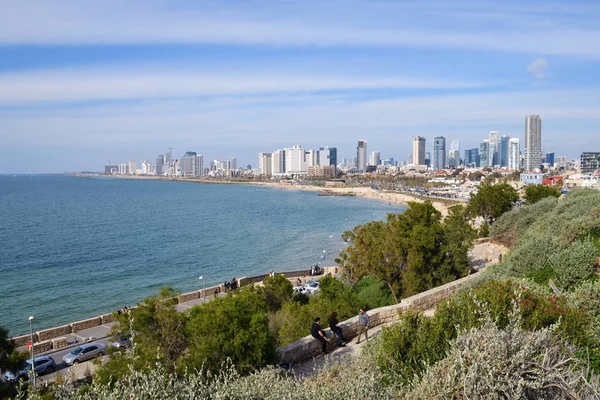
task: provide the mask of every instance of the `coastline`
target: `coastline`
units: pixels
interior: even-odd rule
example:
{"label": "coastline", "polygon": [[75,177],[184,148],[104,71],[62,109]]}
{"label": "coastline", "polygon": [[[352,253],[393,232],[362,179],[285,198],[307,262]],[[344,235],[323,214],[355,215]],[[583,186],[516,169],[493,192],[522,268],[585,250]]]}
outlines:
{"label": "coastline", "polygon": [[[404,193],[377,190],[370,187],[329,187],[299,184],[295,183],[294,184],[278,182],[251,181],[210,180],[199,178],[165,177],[153,176],[106,176],[114,179],[137,180],[150,180],[173,181],[207,184],[226,184],[247,185],[280,189],[302,191],[325,192],[329,192],[335,195],[347,195],[359,197],[397,205],[408,205],[408,202],[413,202],[422,203],[428,199],[433,205],[444,217],[448,215],[448,209],[455,204],[448,204],[432,197],[425,199]],[[102,175],[72,174],[72,176],[84,178],[89,178]]]}

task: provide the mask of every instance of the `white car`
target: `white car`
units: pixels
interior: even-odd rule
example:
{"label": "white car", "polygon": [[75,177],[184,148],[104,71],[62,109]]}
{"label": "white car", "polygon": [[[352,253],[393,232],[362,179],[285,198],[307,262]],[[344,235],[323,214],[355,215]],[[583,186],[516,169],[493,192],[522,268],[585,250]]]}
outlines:
{"label": "white car", "polygon": [[319,291],[319,282],[317,281],[308,282],[305,288],[305,293],[310,294],[315,293],[313,292]]}

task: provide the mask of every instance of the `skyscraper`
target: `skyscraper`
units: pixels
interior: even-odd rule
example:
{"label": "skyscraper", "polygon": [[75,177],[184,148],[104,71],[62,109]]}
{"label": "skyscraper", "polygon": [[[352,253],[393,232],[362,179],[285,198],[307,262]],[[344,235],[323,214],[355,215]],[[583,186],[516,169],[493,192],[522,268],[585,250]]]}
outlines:
{"label": "skyscraper", "polygon": [[479,167],[479,149],[477,148],[473,148],[471,149],[466,149],[465,152],[464,161],[464,165],[468,167]]}
{"label": "skyscraper", "polygon": [[202,155],[198,155],[196,152],[192,152],[188,151],[184,155],[180,160],[180,167],[181,175],[188,177],[199,177],[203,175],[203,159]]}
{"label": "skyscraper", "polygon": [[450,149],[448,152],[448,158],[447,162],[449,167],[452,168],[456,168],[459,164],[460,166],[460,141],[458,140],[451,140],[450,143]]}
{"label": "skyscraper", "polygon": [[508,148],[508,165],[507,165],[510,170],[520,170],[520,140],[517,138],[510,138]]}
{"label": "skyscraper", "polygon": [[525,163],[524,167],[526,171],[529,171],[540,167],[542,155],[541,136],[541,119],[539,115],[527,115],[525,121]]}
{"label": "skyscraper", "polygon": [[499,164],[498,154],[499,144],[499,133],[496,131],[490,131],[488,137],[489,142],[488,157],[488,166],[492,167]]}
{"label": "skyscraper", "polygon": [[490,144],[489,139],[484,139],[484,141],[480,143],[479,152],[480,163],[480,167],[486,167],[490,166],[490,162],[493,160],[489,160],[489,152]]}
{"label": "skyscraper", "polygon": [[357,151],[357,161],[356,165],[357,169],[361,172],[366,172],[367,160],[367,142],[363,140],[359,140],[358,142]]}
{"label": "skyscraper", "polygon": [[439,136],[434,138],[433,143],[433,163],[432,165],[434,170],[440,170],[445,168],[446,164],[446,140],[443,136]]}
{"label": "skyscraper", "polygon": [[164,162],[165,158],[164,159],[164,154],[159,154],[156,159],[155,162],[155,171],[156,175],[163,175],[165,172],[166,167]]}
{"label": "skyscraper", "polygon": [[283,149],[279,149],[272,153],[271,162],[272,160],[272,166],[271,170],[273,175],[280,175],[285,174],[286,170],[285,168],[286,162],[286,151]]}
{"label": "skyscraper", "polygon": [[337,147],[331,147],[326,146],[325,148],[321,147],[317,152],[317,164],[321,166],[333,166],[337,168]]}
{"label": "skyscraper", "polygon": [[503,135],[500,139],[498,151],[498,162],[501,168],[502,167],[508,167],[509,151],[509,143],[510,139],[507,135]]}
{"label": "skyscraper", "polygon": [[413,150],[412,163],[415,165],[425,165],[425,152],[426,138],[419,136],[415,136],[413,139]]}

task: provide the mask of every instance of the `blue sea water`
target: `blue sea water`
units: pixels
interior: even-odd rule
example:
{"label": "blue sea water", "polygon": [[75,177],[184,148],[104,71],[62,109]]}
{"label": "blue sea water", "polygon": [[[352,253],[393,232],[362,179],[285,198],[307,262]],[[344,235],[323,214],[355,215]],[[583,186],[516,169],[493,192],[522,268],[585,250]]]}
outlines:
{"label": "blue sea water", "polygon": [[402,212],[404,207],[353,197],[319,197],[316,193],[241,185],[222,185],[150,180],[91,179],[63,176],[0,176],[0,326],[8,328],[11,336],[28,333],[28,315],[35,315],[35,331],[114,311],[117,307],[134,304],[166,284],[184,292],[200,288],[199,276],[204,275],[207,286],[237,277],[265,273],[271,269],[278,271],[306,268],[318,262],[324,263],[323,251],[327,250],[329,265],[344,245],[341,234],[359,224],[384,218],[388,212]]}

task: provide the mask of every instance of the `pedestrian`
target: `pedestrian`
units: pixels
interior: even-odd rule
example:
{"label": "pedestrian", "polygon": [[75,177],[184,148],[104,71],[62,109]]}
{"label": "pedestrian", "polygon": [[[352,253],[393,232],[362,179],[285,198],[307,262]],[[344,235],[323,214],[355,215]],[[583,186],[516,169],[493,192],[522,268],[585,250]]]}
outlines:
{"label": "pedestrian", "polygon": [[325,333],[321,328],[320,323],[320,317],[316,317],[311,327],[311,335],[322,343],[322,350],[323,354],[328,354],[327,350],[326,349],[326,344],[331,340],[327,338],[327,337]]}
{"label": "pedestrian", "polygon": [[300,278],[298,278],[296,284],[297,287],[302,286],[302,282]]}
{"label": "pedestrian", "polygon": [[357,335],[358,333],[356,344],[360,343],[360,340],[363,332],[365,336],[365,340],[368,340],[368,336],[367,332],[369,327],[369,317],[367,313],[365,311],[364,307],[361,307],[360,309],[358,325],[357,330]]}
{"label": "pedestrian", "polygon": [[345,344],[343,342],[344,338],[343,337],[342,329],[339,324],[339,322],[337,318],[337,312],[333,311],[330,317],[330,327],[331,331],[335,333],[337,337],[337,342],[336,344],[341,347],[345,347]]}

